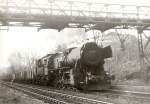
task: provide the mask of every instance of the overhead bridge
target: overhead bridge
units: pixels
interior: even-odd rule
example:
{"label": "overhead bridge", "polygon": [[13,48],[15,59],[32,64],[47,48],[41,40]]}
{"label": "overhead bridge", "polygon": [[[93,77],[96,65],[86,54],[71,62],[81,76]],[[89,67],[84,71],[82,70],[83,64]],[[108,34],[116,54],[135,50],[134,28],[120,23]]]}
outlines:
{"label": "overhead bridge", "polygon": [[[9,27],[5,29],[8,30],[10,25],[11,26],[23,26],[38,27],[38,30],[43,29],[56,29],[60,31],[65,28],[83,28],[87,31],[91,29],[95,29],[99,30],[103,33],[105,31],[109,29],[115,28],[116,29],[128,29],[130,28],[137,29],[138,41],[139,51],[141,58],[141,60],[146,59],[146,56],[144,52],[146,49],[149,50],[148,48],[146,48],[150,42],[150,36],[148,36],[142,31],[145,30],[149,30],[150,24],[150,6],[125,5],[115,4],[109,4],[90,2],[84,2],[68,0],[0,0],[0,30],[4,27]],[[143,47],[142,36],[144,36],[147,40],[147,42],[144,49]],[[150,63],[150,59],[147,59],[148,63]]]}
{"label": "overhead bridge", "polygon": [[102,31],[102,32],[111,28],[113,28],[117,26],[123,26],[124,28],[131,27],[139,27],[139,25],[142,29],[146,29],[149,27],[150,23],[150,7],[148,6],[125,5],[115,4],[106,4],[102,3],[84,2],[75,1],[63,0],[0,0],[0,25],[3,26],[24,26],[39,27],[39,29],[44,29],[48,28],[61,30],[67,27],[70,28],[84,28],[88,30],[89,29],[97,29]]}

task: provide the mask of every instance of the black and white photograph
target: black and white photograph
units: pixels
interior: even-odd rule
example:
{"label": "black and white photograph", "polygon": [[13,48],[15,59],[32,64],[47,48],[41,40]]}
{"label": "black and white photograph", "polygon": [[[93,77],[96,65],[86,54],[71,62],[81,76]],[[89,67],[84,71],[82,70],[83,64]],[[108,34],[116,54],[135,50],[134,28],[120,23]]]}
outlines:
{"label": "black and white photograph", "polygon": [[0,104],[150,104],[150,0],[0,0]]}

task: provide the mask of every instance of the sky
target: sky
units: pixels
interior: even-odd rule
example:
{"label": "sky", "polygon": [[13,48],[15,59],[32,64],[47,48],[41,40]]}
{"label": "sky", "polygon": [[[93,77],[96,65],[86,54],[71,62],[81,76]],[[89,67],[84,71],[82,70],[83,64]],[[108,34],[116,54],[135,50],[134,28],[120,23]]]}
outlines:
{"label": "sky", "polygon": [[9,31],[0,31],[0,67],[4,67],[9,66],[8,59],[12,53],[18,52],[25,53],[32,53],[40,57],[45,55],[49,53],[54,51],[56,49],[57,45],[63,44],[67,44],[76,40],[81,36],[78,36],[83,34],[75,35],[77,31],[76,29],[65,29],[60,32],[59,32],[56,30],[50,29],[46,30],[42,30],[39,32],[37,32],[37,28],[27,27],[10,27]]}
{"label": "sky", "polygon": [[[9,66],[8,59],[8,58],[12,53],[17,51],[20,52],[32,52],[40,56],[44,55],[54,50],[58,44],[67,43],[78,39],[80,37],[76,36],[76,30],[74,29],[65,29],[60,32],[59,32],[56,30],[48,29],[50,30],[42,30],[39,32],[37,32],[37,28],[23,27],[10,27],[9,31],[0,31],[0,67],[5,67]],[[95,2],[110,3],[119,4],[123,4],[140,5],[149,5],[150,7],[150,0],[86,0],[88,3],[89,1]],[[79,1],[86,1],[84,0],[76,0]]]}

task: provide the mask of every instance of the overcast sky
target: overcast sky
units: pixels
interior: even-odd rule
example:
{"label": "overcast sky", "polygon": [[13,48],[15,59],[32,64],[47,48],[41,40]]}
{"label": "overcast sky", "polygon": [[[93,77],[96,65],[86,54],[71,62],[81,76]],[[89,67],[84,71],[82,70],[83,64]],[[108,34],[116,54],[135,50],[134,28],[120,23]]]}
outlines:
{"label": "overcast sky", "polygon": [[[36,28],[23,27],[25,28],[19,27],[11,27],[8,32],[4,31],[0,31],[0,67],[8,66],[9,64],[7,60],[11,53],[18,51],[23,51],[28,52],[32,51],[32,52],[42,56],[55,49],[58,44],[62,43],[66,43],[70,41],[73,41],[73,39],[77,39],[79,37],[75,35],[76,33],[74,29],[64,29],[63,31],[59,32],[56,31],[58,30],[42,30],[39,32],[38,33]],[[92,2],[112,3],[123,4],[142,5],[150,5],[150,0],[91,0]],[[79,1],[85,1],[85,0],[78,0]],[[91,1],[90,0],[86,0],[87,1]]]}
{"label": "overcast sky", "polygon": [[[59,32],[56,30],[48,29],[50,30],[42,30],[39,32],[38,33],[36,28],[26,27],[10,27],[9,31],[1,31],[0,34],[0,67],[4,66],[8,66],[9,65],[8,61],[8,57],[13,53],[15,52],[30,53],[36,54],[38,56],[42,56],[47,54],[55,50],[57,45],[61,44],[65,44],[71,42],[78,39],[81,36],[78,36],[83,34],[80,34],[76,35],[77,33],[77,29],[65,29],[60,32]],[[84,32],[83,33],[84,35]]]}

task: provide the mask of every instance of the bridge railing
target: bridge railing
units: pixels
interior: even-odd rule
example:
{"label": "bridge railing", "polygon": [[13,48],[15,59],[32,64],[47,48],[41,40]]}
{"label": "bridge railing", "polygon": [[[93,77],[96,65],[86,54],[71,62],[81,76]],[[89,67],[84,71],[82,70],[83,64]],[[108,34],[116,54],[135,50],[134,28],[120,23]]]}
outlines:
{"label": "bridge railing", "polygon": [[150,7],[148,6],[142,6],[128,5],[110,4],[83,2],[76,1],[76,2],[65,0],[56,0],[46,1],[38,0],[40,1],[34,0],[1,0],[0,3],[0,17],[10,17],[8,18],[14,17],[17,15],[23,15],[25,18],[30,16],[31,17],[36,15],[47,16],[56,16],[54,15],[61,16],[79,17],[96,18],[100,17],[109,18],[115,18],[134,19],[149,19],[150,17]]}

